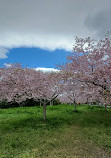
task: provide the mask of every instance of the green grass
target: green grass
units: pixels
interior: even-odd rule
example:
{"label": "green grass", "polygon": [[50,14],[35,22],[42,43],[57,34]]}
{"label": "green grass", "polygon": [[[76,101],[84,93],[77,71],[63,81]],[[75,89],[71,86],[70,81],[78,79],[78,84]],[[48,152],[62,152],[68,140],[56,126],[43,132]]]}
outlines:
{"label": "green grass", "polygon": [[47,118],[46,122],[43,122],[43,111],[42,107],[25,107],[5,109],[0,109],[0,158],[60,158],[104,158],[111,158],[111,110],[105,111],[104,108],[94,107],[89,107],[85,105],[78,106],[78,112],[74,113],[73,110],[73,106],[67,105],[58,105],[56,106],[47,106]]}

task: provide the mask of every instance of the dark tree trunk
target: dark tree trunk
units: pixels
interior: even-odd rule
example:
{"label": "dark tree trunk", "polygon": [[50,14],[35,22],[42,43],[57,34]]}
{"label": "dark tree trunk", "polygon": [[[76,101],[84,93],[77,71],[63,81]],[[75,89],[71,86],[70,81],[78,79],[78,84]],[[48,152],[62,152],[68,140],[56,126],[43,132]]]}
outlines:
{"label": "dark tree trunk", "polygon": [[44,103],[43,106],[43,119],[45,122],[46,118],[46,103]]}
{"label": "dark tree trunk", "polygon": [[99,101],[97,101],[97,105],[100,106]]}
{"label": "dark tree trunk", "polygon": [[89,102],[87,97],[87,105],[89,105]]}
{"label": "dark tree trunk", "polygon": [[76,111],[76,103],[74,103],[74,111]]}
{"label": "dark tree trunk", "polygon": [[77,108],[76,110],[76,105],[77,105],[75,101],[75,99],[73,103],[74,105],[74,112],[76,112]]}
{"label": "dark tree trunk", "polygon": [[107,105],[105,103],[105,109],[107,112]]}

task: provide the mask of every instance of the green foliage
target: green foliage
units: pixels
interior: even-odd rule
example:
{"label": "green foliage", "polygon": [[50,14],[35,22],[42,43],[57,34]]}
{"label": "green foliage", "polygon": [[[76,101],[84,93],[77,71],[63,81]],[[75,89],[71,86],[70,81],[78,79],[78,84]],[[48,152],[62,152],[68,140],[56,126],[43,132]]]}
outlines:
{"label": "green foliage", "polygon": [[10,106],[7,100],[8,99],[3,99],[0,103],[0,108],[7,108],[11,107],[11,104]]}
{"label": "green foliage", "polygon": [[[24,101],[18,104],[17,102],[9,102],[5,99],[3,99],[0,103],[0,108],[3,109],[15,107],[22,107],[20,106],[25,107],[38,106],[40,106],[40,101],[38,100],[39,101],[35,101],[32,97],[31,99],[27,99]],[[60,103],[59,99],[55,99],[53,102],[53,105],[59,105]],[[49,102],[48,103],[49,105]]]}
{"label": "green foliage", "polygon": [[42,117],[43,117],[43,111],[42,107],[24,107],[5,109],[0,109],[0,158],[13,158],[11,157],[18,158],[50,158],[55,157],[53,158],[64,157],[89,157],[93,158],[97,157],[99,158],[104,157],[108,158],[111,151],[111,110],[105,111],[104,112],[104,108],[93,107],[93,109],[89,109],[87,105],[82,105],[78,106],[78,112],[76,113],[73,112],[73,106],[65,105],[57,105],[59,106],[53,105],[55,106],[47,106],[47,119],[44,124]]}
{"label": "green foliage", "polygon": [[40,104],[40,102],[38,101],[33,100],[35,99],[27,99],[24,101],[18,104],[17,102],[9,102],[5,99],[1,101],[0,104],[0,108],[4,109],[8,108],[17,107],[21,107],[22,106],[23,107],[30,106],[28,107],[33,106],[39,106]]}
{"label": "green foliage", "polygon": [[60,104],[60,100],[58,99],[56,99],[53,101],[53,105],[59,105]]}

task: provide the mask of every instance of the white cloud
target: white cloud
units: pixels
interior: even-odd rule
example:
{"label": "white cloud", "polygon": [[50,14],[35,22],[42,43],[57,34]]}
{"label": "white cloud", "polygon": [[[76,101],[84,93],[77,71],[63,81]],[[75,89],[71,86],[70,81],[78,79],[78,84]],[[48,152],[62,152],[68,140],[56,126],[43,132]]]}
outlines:
{"label": "white cloud", "polygon": [[63,49],[71,51],[74,43],[74,36],[85,37],[89,36],[93,37],[100,36],[108,29],[111,28],[110,17],[111,4],[111,0],[95,0],[91,1],[87,0],[84,0],[84,5],[83,5],[83,0],[0,0],[0,46],[1,50],[6,48],[6,52],[2,50],[0,53],[0,58],[4,58],[8,56],[6,54],[8,49],[18,47],[37,47],[50,50]]}
{"label": "white cloud", "polygon": [[33,68],[38,71],[49,72],[59,72],[60,70],[52,68],[47,68],[40,67],[36,68]]}
{"label": "white cloud", "polygon": [[12,66],[12,64],[6,63],[4,63],[4,67],[5,66],[8,68]]}
{"label": "white cloud", "polygon": [[33,34],[27,33],[29,34],[24,34],[24,35],[20,33],[18,34],[19,33],[12,34],[8,33],[6,36],[7,38],[2,37],[1,36],[2,40],[0,40],[0,44],[1,48],[3,46],[9,48],[26,47],[38,47],[44,49],[46,49],[52,51],[56,49],[64,49],[68,51],[72,51],[73,40],[73,38],[71,43],[71,40],[70,40],[63,36],[58,35],[42,34],[43,33],[39,34],[35,34],[31,33]]}
{"label": "white cloud", "polygon": [[0,51],[0,59],[8,58],[7,57],[8,50],[6,48],[2,48],[1,46]]}

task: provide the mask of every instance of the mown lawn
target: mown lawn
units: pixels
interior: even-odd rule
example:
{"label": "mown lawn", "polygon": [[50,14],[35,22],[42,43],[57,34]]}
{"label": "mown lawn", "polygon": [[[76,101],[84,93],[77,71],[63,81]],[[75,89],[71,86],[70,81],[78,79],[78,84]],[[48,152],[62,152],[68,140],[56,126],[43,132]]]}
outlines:
{"label": "mown lawn", "polygon": [[94,107],[89,107],[85,105],[78,106],[78,112],[74,113],[73,110],[73,106],[67,105],[59,105],[55,106],[47,106],[47,118],[46,122],[43,122],[43,117],[42,113],[43,111],[42,107],[25,107],[5,109],[0,109],[0,158],[111,158],[111,110],[105,111],[104,108]]}

